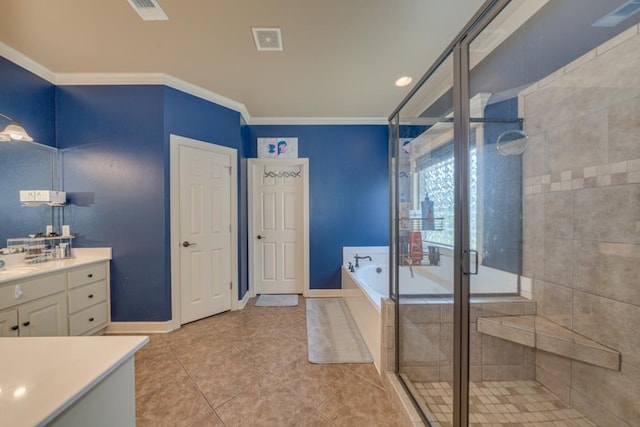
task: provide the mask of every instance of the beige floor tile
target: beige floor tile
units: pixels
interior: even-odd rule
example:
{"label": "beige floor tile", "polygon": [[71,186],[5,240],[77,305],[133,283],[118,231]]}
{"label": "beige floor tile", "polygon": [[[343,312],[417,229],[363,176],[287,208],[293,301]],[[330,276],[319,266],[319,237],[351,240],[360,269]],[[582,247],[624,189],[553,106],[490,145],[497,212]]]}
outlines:
{"label": "beige floor tile", "polygon": [[307,405],[313,408],[317,408],[340,387],[353,378],[354,374],[347,366],[340,364],[313,364],[304,359],[297,359],[292,363],[274,373],[278,377],[282,379],[285,385],[296,393],[297,397]]}
{"label": "beige floor tile", "polygon": [[188,426],[203,418],[214,414],[211,408],[192,382],[188,381],[179,383],[175,383],[142,396],[136,399],[136,423],[138,427],[151,426],[157,427],[162,426]]}
{"label": "beige floor tile", "polygon": [[399,415],[392,407],[387,399],[383,389],[372,384],[358,376],[354,376],[353,380],[349,381],[332,395],[319,409],[321,413],[332,421],[338,426],[352,426],[356,425],[377,426],[394,426],[399,425],[400,421]]}
{"label": "beige floor tile", "polygon": [[136,396],[141,396],[154,391],[170,386],[175,383],[179,383],[189,379],[187,374],[174,355],[168,347],[162,347],[155,350],[154,354],[147,353],[140,357],[136,353],[135,360],[135,380]]}
{"label": "beige floor tile", "polygon": [[372,364],[333,364],[319,365],[308,363],[307,356],[305,299],[300,297],[298,307],[254,307],[255,299],[251,299],[244,310],[223,313],[185,325],[180,330],[165,334],[151,335],[149,344],[136,354],[137,421],[139,426],[191,426],[200,427],[221,425],[298,426],[393,426],[398,425],[398,415],[387,400],[378,375]]}
{"label": "beige floor tile", "polygon": [[284,426],[293,425],[295,419],[305,410],[312,410],[313,408],[305,407],[302,401],[298,399],[295,393],[281,382],[272,382],[267,379],[256,383],[253,387],[247,389],[222,405],[216,408],[216,412],[226,426]]}

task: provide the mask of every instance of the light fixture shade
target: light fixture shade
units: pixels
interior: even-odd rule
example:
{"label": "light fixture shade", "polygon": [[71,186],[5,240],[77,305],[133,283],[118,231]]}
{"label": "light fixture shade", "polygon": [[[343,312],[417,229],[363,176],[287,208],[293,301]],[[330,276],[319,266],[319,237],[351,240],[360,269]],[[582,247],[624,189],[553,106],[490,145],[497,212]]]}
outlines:
{"label": "light fixture shade", "polygon": [[18,125],[15,121],[7,126],[5,128],[0,134],[0,139],[6,140],[25,141],[31,142],[33,139],[25,130],[22,126]]}
{"label": "light fixture shade", "polygon": [[0,134],[0,141],[10,141],[11,138],[8,135]]}

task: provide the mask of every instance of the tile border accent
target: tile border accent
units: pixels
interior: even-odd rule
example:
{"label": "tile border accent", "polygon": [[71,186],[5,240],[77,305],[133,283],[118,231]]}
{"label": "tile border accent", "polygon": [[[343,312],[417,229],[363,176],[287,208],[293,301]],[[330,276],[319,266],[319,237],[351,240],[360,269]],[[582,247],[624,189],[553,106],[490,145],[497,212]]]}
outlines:
{"label": "tile border accent", "polygon": [[524,195],[536,194],[560,191],[566,191],[578,189],[640,183],[640,158],[632,160],[595,165],[569,170],[557,171],[547,174],[525,178],[523,183]]}

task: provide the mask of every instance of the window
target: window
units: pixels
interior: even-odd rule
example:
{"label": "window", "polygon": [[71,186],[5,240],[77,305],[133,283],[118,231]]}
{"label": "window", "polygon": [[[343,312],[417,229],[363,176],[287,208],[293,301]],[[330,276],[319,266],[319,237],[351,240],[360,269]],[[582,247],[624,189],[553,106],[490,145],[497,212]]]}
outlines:
{"label": "window", "polygon": [[[439,231],[427,231],[423,239],[443,246],[454,247],[454,162],[452,150],[447,150],[448,154],[430,158],[430,162],[418,162],[419,167],[418,172],[419,196],[422,201],[428,193],[429,198],[434,204],[434,217],[443,219],[443,229]],[[477,215],[472,213],[477,213],[477,148],[472,148],[470,152],[470,210],[472,214],[470,220],[470,245],[472,249],[476,249],[477,241]]]}

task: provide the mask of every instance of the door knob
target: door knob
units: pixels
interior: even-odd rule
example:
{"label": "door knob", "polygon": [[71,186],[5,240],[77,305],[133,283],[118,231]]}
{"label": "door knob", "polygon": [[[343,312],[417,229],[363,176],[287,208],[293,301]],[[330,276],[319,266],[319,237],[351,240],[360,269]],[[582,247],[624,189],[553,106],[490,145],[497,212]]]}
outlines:
{"label": "door knob", "polygon": [[182,244],[183,247],[195,246],[197,244],[195,243],[191,243],[187,241],[184,241]]}
{"label": "door knob", "polygon": [[259,235],[258,234],[257,239],[260,240],[266,238],[265,236]]}

